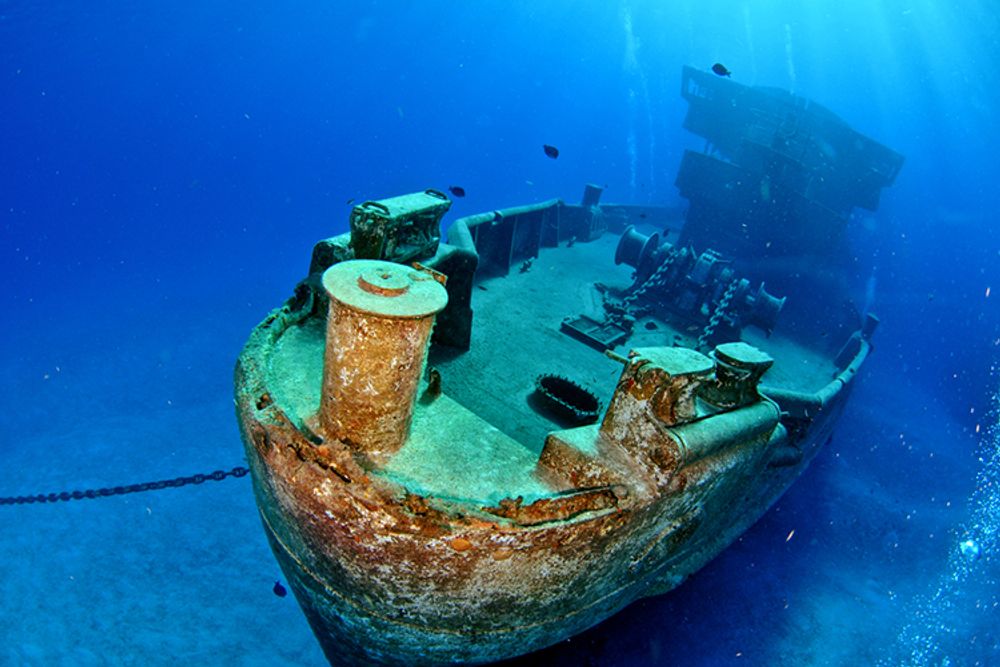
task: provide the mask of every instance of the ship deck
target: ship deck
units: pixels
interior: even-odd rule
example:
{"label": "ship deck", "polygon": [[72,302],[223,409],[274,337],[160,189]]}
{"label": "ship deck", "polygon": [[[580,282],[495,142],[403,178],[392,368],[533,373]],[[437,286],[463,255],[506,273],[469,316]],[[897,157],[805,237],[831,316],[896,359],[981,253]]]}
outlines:
{"label": "ship deck", "polygon": [[[510,275],[483,280],[473,294],[474,323],[470,350],[458,354],[449,348],[432,348],[429,363],[442,372],[443,391],[497,427],[537,455],[548,432],[565,426],[534,408],[535,377],[542,374],[560,374],[591,390],[606,407],[623,366],[602,353],[560,331],[563,319],[585,313],[603,319],[602,295],[594,286],[595,281],[619,289],[631,284],[632,268],[613,262],[618,235],[606,234],[597,240],[558,248],[543,248],[526,273],[513,270]],[[742,340],[769,353],[776,361],[764,378],[764,385],[805,393],[816,392],[832,380],[837,371],[831,358],[782,334],[781,320],[770,338],[754,327],[744,329]],[[630,348],[679,345],[693,347],[701,331],[701,326],[675,326],[661,320],[639,319],[631,338],[614,350],[624,356]]]}
{"label": "ship deck", "polygon": [[[568,426],[549,413],[538,408],[534,382],[540,374],[559,374],[591,390],[606,407],[622,369],[620,363],[559,330],[564,318],[585,314],[603,318],[602,297],[594,282],[622,289],[631,282],[631,268],[612,262],[618,235],[608,234],[594,241],[555,248],[542,248],[528,270],[481,281],[473,291],[474,314],[471,346],[468,351],[432,345],[427,364],[441,372],[443,397],[427,404],[417,401],[410,440],[380,472],[413,492],[486,504],[521,495],[527,502],[552,493],[534,474],[535,464],[548,433]],[[293,422],[301,426],[317,412],[320,400],[325,324],[319,317],[287,329],[276,343],[267,373],[272,395]],[[830,358],[783,335],[781,321],[770,338],[752,328],[744,329],[744,340],[770,354],[776,361],[765,377],[765,385],[801,392],[815,392],[828,383],[837,372]],[[700,326],[674,326],[662,321],[639,320],[633,336],[615,350],[624,356],[630,348],[663,345],[693,345],[701,330]]]}

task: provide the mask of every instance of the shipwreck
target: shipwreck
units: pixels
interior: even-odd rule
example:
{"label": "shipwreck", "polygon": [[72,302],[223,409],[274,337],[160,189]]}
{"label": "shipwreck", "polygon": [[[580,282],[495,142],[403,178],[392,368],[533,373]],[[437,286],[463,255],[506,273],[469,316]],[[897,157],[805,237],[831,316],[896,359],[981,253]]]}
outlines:
{"label": "shipwreck", "polygon": [[688,209],[601,203],[602,188],[587,185],[580,205],[556,200],[486,212],[453,221],[443,242],[440,223],[451,201],[435,189],[359,204],[351,210],[350,232],[317,242],[306,277],[289,300],[254,329],[238,361],[235,383],[237,410],[260,516],[275,555],[331,664],[485,663],[543,648],[592,626],[639,598],[668,592],[719,553],[764,513],[827,442],[870,347],[878,319],[851,306],[841,273],[851,210],[877,208],[881,190],[894,182],[902,156],[855,131],[824,107],[781,90],[748,86],[685,67],[681,92],[690,105],[684,127],[705,140],[705,150],[685,152],[675,181]]}

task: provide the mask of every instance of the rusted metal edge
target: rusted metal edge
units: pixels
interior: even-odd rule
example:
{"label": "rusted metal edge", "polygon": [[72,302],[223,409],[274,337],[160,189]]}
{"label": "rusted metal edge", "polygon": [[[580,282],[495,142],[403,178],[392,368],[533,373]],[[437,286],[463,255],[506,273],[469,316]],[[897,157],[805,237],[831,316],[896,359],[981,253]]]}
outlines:
{"label": "rusted metal edge", "polygon": [[620,498],[627,496],[627,491],[623,491],[624,487],[609,486],[574,491],[536,500],[527,506],[523,505],[523,497],[507,498],[500,501],[496,507],[482,507],[484,512],[510,520],[517,525],[528,527],[570,521],[585,514],[619,509],[618,503]]}
{"label": "rusted metal edge", "polygon": [[[275,531],[264,513],[257,509],[266,530],[274,543],[279,545],[288,558],[295,562],[300,572],[306,573],[315,583],[330,595],[365,614],[389,624],[404,626],[420,632],[457,636],[467,634],[464,630],[451,629],[413,623],[394,616],[390,617],[380,613],[373,607],[363,604],[358,600],[344,595],[339,591],[330,587],[326,582],[309,569],[281,539]],[[502,629],[489,628],[477,630],[478,635],[500,636],[546,626],[562,624],[566,620],[584,613],[635,588],[635,580],[630,581],[595,599],[564,614],[548,617],[541,621],[518,625],[511,625]],[[639,577],[645,580],[655,579],[662,568],[658,567]]]}
{"label": "rusted metal edge", "polygon": [[629,496],[625,487],[612,486],[573,490],[568,493],[553,492],[552,496],[539,499],[528,505],[522,505],[523,499],[506,499],[495,507],[485,507],[475,504],[415,494],[404,486],[369,471],[359,464],[348,447],[338,441],[312,441],[308,429],[298,428],[272,398],[265,382],[263,368],[274,344],[285,330],[309,317],[309,309],[292,310],[287,304],[268,314],[260,326],[254,329],[241,354],[236,369],[237,385],[244,388],[238,407],[248,412],[255,411],[254,421],[260,423],[260,435],[251,439],[260,446],[269,447],[272,440],[268,433],[269,427],[286,432],[285,445],[294,451],[296,457],[332,474],[346,485],[362,481],[366,487],[374,487],[382,502],[393,505],[417,515],[434,514],[451,529],[471,526],[481,522],[500,519],[510,528],[536,528],[555,523],[586,521],[620,509],[619,500]]}

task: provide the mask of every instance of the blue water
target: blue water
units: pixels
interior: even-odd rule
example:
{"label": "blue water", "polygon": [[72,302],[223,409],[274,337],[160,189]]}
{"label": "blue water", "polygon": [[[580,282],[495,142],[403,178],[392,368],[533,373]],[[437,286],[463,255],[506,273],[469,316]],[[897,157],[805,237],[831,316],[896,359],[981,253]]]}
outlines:
{"label": "blue water", "polygon": [[[736,544],[670,596],[638,603],[600,627],[529,660],[562,665],[718,665],[997,664],[1000,660],[997,524],[1000,515],[994,369],[1000,349],[1000,189],[997,185],[1000,14],[990,2],[898,1],[457,2],[281,3],[36,3],[0,1],[0,332],[0,496],[112,486],[238,466],[244,461],[232,409],[231,368],[247,333],[304,275],[313,241],[347,230],[348,203],[433,187],[464,186],[448,217],[557,197],[575,200],[584,182],[607,184],[605,201],[680,205],[673,180],[683,149],[701,144],[681,128],[680,66],[725,63],[741,83],[782,87],[822,103],[860,131],[906,155],[905,166],[876,213],[858,212],[851,224],[854,267],[846,277],[859,304],[869,302],[884,323],[836,438],[779,504]],[[0,507],[4,602],[0,611],[0,665],[326,664],[294,600],[271,594],[278,571],[264,540],[246,477],[201,486],[51,505]],[[982,547],[978,560],[957,551],[966,538]],[[545,158],[542,143],[559,146],[559,160]]]}

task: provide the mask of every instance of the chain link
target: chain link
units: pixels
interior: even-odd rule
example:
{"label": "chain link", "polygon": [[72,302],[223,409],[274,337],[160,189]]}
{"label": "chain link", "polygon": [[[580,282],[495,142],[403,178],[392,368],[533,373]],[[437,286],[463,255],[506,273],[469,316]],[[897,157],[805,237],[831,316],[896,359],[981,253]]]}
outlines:
{"label": "chain link", "polygon": [[610,317],[613,323],[621,325],[625,318],[631,311],[636,301],[653,287],[664,287],[667,281],[667,277],[675,261],[680,254],[679,250],[671,250],[654,272],[636,288],[622,300],[619,312],[613,313]]}
{"label": "chain link", "polygon": [[120,486],[32,495],[7,497],[0,497],[0,505],[15,505],[90,499],[172,488],[176,488],[188,485],[197,485],[207,481],[221,481],[231,476],[238,478],[246,476],[250,471],[244,467],[239,466],[227,471],[217,470],[207,474],[198,474],[190,476],[184,476],[171,479]]}
{"label": "chain link", "polygon": [[680,254],[678,250],[674,250],[669,252],[661,263],[653,273],[636,289],[623,300],[623,304],[626,308],[626,310],[632,306],[638,298],[654,287],[665,287],[667,276],[676,259]]}
{"label": "chain link", "polygon": [[[610,314],[609,318],[613,323],[620,325],[633,308],[637,300],[652,289],[665,287],[670,270],[682,252],[675,249],[668,254],[657,268],[648,278],[621,301],[620,307]],[[734,279],[727,286],[711,315],[696,343],[696,349],[703,349],[708,343],[730,308],[740,282],[738,279]]]}
{"label": "chain link", "polygon": [[739,280],[735,279],[730,282],[711,315],[709,320],[697,341],[696,345],[696,349],[702,349],[706,347],[709,340],[722,320],[730,306],[739,284]]}

